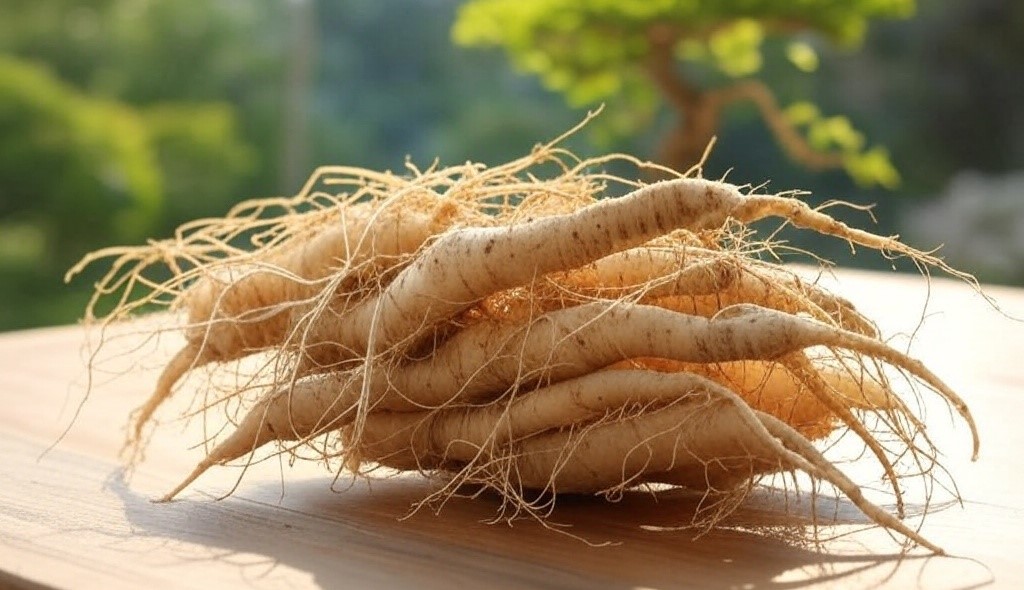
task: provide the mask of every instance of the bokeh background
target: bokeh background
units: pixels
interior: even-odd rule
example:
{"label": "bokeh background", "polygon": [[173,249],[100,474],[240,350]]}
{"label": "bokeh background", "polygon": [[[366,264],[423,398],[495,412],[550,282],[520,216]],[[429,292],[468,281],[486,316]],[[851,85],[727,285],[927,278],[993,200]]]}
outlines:
{"label": "bokeh background", "polygon": [[[398,170],[408,158],[417,163],[503,162],[570,128],[588,109],[516,68],[500,48],[467,47],[453,42],[452,29],[463,1],[443,0],[1,0],[0,5],[0,330],[73,322],[79,316],[98,267],[66,286],[62,273],[89,249],[165,236],[187,219],[220,214],[241,198],[293,194],[317,164],[341,164]],[[817,66],[812,73],[785,63],[766,63],[756,74],[786,100],[811,100],[822,113],[843,114],[871,143],[885,146],[901,180],[894,188],[855,183],[845,171],[813,172],[788,160],[753,107],[729,109],[705,174],[784,189],[807,188],[814,203],[836,198],[874,206],[877,233],[898,233],[918,248],[942,247],[946,259],[990,282],[1024,285],[1024,3],[1017,0],[919,0],[904,18],[873,20],[860,45],[844,48],[809,34],[802,41],[815,50]],[[616,133],[610,123],[630,116],[629,100],[612,100],[596,126],[571,139],[571,147],[583,156],[618,150],[652,158],[671,123],[671,113],[661,105],[647,126]],[[845,264],[888,269],[892,264],[879,256],[850,259],[845,243],[806,243]],[[840,215],[861,226],[875,223],[864,212],[848,211]]]}

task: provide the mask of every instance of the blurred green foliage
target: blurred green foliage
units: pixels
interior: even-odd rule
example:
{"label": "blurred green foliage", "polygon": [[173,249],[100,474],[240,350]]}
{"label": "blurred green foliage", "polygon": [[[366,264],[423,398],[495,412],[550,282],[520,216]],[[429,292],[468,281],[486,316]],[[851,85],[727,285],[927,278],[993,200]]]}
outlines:
{"label": "blurred green foliage", "polygon": [[273,153],[252,148],[254,138],[275,138],[273,108],[244,92],[247,86],[258,89],[279,76],[281,66],[248,26],[259,19],[272,31],[272,25],[245,3],[170,2],[11,0],[0,6],[0,235],[0,295],[7,304],[0,313],[0,326],[21,326],[72,320],[89,284],[89,275],[69,290],[60,283],[61,272],[85,252],[107,244],[132,243],[166,233],[188,218],[222,212],[243,191],[268,184],[260,179],[261,162],[273,169]]}
{"label": "blurred green foliage", "polygon": [[[588,60],[588,67],[553,78],[559,93],[545,90],[540,76],[517,74],[499,49],[471,51],[452,43],[469,10],[486,3],[457,0],[291,0],[4,0],[0,5],[0,329],[71,322],[80,314],[94,273],[65,286],[61,279],[66,268],[89,249],[167,235],[183,220],[221,213],[242,198],[292,193],[315,165],[334,163],[400,170],[407,155],[416,164],[506,161],[579,121],[583,111],[565,107],[566,89],[575,88],[580,102],[604,99],[609,105],[590,133],[572,139],[569,147],[585,155],[606,150],[648,154],[672,119],[656,91],[633,65],[611,73],[608,63],[630,59],[639,45],[570,38],[565,59]],[[1013,0],[928,0],[909,21],[913,1],[760,1],[540,2],[521,0],[493,5],[523,11],[557,8],[566,31],[582,16],[619,27],[674,10],[696,10],[680,26],[711,27],[707,35],[675,46],[674,62],[704,88],[755,77],[771,85],[790,122],[814,145],[856,151],[843,172],[813,173],[786,161],[754,108],[738,106],[721,120],[718,145],[705,169],[709,177],[729,173],[729,180],[811,190],[813,204],[834,196],[879,205],[878,219],[892,223],[904,202],[941,192],[952,175],[967,167],[995,175],[1024,165],[1024,95],[1017,72],[1024,52],[1024,4]],[[557,30],[516,64],[528,72],[557,71]],[[901,172],[900,198],[852,184],[849,175],[865,174],[884,185],[895,182]],[[848,255],[846,244],[827,242],[813,247],[833,259]],[[783,23],[804,25],[811,18],[815,33],[776,35]],[[521,24],[499,22],[488,35],[513,34]],[[868,144],[867,138],[890,147],[888,154]],[[896,234],[900,228],[883,224],[877,231]],[[855,212],[850,221],[863,225],[868,218]],[[308,73],[295,66],[308,54]],[[586,85],[573,82],[589,71]],[[290,112],[289,97],[301,108]]]}
{"label": "blurred green foliage", "polygon": [[[548,87],[563,94],[571,105],[580,106],[606,101],[625,104],[633,116],[611,119],[605,133],[632,134],[653,123],[662,96],[663,102],[673,106],[680,119],[657,156],[662,163],[684,171],[695,162],[718,129],[722,108],[738,101],[755,100],[771,129],[786,125],[772,98],[763,99],[736,92],[729,96],[728,79],[752,77],[763,71],[766,55],[784,58],[805,74],[817,70],[819,59],[813,46],[799,37],[814,33],[848,49],[861,45],[870,19],[910,17],[915,9],[915,0],[804,0],[796,3],[771,0],[725,0],[717,3],[694,0],[472,0],[463,6],[453,29],[454,41],[465,46],[502,46],[518,69],[539,76]],[[808,141],[793,149],[802,139],[796,134],[778,139],[796,159],[813,168],[843,167],[858,183],[894,188],[900,179],[884,148],[867,148],[863,137],[844,116],[821,117],[815,109],[812,117],[804,122]],[[786,39],[769,47],[766,41],[772,36]],[[804,156],[812,150],[836,157]],[[658,64],[662,57],[682,64]]]}
{"label": "blurred green foliage", "polygon": [[149,138],[144,118],[135,110],[119,102],[89,97],[62,83],[43,67],[0,56],[0,195],[0,214],[7,218],[35,222],[43,228],[47,246],[63,259],[90,242],[90,235],[99,232],[125,239],[141,239],[153,230],[162,201],[163,184],[154,148]]}

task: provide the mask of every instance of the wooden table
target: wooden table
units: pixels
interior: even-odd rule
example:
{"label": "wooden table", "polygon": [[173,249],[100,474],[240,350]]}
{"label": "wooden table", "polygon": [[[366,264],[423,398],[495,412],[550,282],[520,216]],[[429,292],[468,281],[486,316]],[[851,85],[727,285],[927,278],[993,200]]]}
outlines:
{"label": "wooden table", "polygon": [[[1021,455],[1024,449],[1024,324],[1003,317],[964,284],[935,279],[929,292],[921,278],[844,271],[838,290],[879,321],[887,334],[911,333],[921,323],[912,350],[968,399],[983,433],[981,461],[970,463],[966,428],[952,428],[948,411],[932,412],[928,420],[966,501],[928,515],[922,532],[956,557],[935,557],[917,549],[901,556],[900,547],[841,500],[818,512],[839,522],[818,535],[839,538],[812,544],[808,534],[780,534],[806,522],[809,502],[792,505],[789,516],[780,513],[778,495],[757,492],[719,528],[706,532],[671,527],[692,517],[693,501],[680,495],[628,495],[617,504],[581,499],[563,501],[554,518],[591,544],[523,520],[513,526],[483,522],[495,514],[494,499],[452,500],[437,516],[429,508],[410,514],[410,504],[428,493],[432,484],[417,477],[337,483],[321,466],[265,463],[250,470],[229,499],[213,499],[231,488],[239,472],[226,467],[210,472],[173,504],[155,504],[149,500],[170,488],[197,460],[195,427],[169,421],[155,435],[145,463],[126,481],[116,458],[127,414],[148,393],[163,352],[143,355],[143,367],[121,366],[129,372],[115,379],[101,374],[68,433],[53,446],[74,415],[83,393],[82,328],[69,327],[0,334],[0,587],[204,588],[409,587],[669,588],[686,587],[743,589],[813,587],[973,588],[991,583],[998,588],[1024,588],[1024,509]],[[1024,291],[991,287],[988,291],[1011,316],[1024,317]],[[928,297],[928,316],[920,315]]]}

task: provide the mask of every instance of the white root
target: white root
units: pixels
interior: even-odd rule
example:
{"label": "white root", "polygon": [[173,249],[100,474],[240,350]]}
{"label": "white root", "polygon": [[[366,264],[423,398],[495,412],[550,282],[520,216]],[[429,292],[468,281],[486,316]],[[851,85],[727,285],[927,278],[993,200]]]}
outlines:
{"label": "white root", "polygon": [[[753,410],[734,393],[712,381],[684,373],[671,374],[636,371],[617,371],[590,375],[533,392],[504,405],[434,412],[374,414],[367,423],[357,446],[361,458],[404,469],[448,470],[469,481],[493,485],[492,477],[501,481],[501,489],[530,489],[561,493],[600,493],[646,482],[662,482],[694,488],[727,492],[761,475],[797,468],[833,484],[870,519],[940,554],[942,550],[864,497],[859,488],[787,424],[767,414]],[[635,403],[645,411],[622,417],[621,409]],[[617,413],[611,421],[601,421],[602,415]]]}
{"label": "white root", "polygon": [[[960,410],[978,440],[972,417],[956,394],[918,363],[878,341],[809,320],[754,306],[736,306],[711,319],[677,313],[654,307],[613,302],[598,302],[547,314],[526,327],[498,327],[482,324],[460,333],[428,359],[388,371],[327,373],[299,381],[294,389],[288,389],[267,398],[251,411],[235,434],[216,448],[168,498],[176,494],[210,466],[237,458],[272,440],[299,440],[351,423],[360,414],[372,420],[371,411],[436,409],[455,403],[492,402],[516,384],[551,383],[587,374],[621,360],[640,357],[659,357],[689,362],[710,363],[749,359],[779,358],[812,346],[841,346],[882,359],[904,369],[925,381]],[[821,400],[837,411],[837,397],[825,397]],[[608,331],[620,335],[614,339],[600,336]],[[869,433],[857,431],[863,439],[871,440]],[[849,420],[848,409],[839,416]]]}
{"label": "white root", "polygon": [[282,343],[288,338],[293,326],[292,316],[322,288],[326,278],[333,275],[331,291],[340,295],[346,294],[340,279],[351,279],[373,266],[375,275],[404,255],[411,255],[433,236],[465,218],[466,213],[452,201],[439,199],[424,211],[402,210],[400,198],[380,205],[365,205],[341,208],[337,215],[327,217],[332,223],[310,237],[301,235],[279,246],[267,262],[230,265],[219,269],[220,275],[207,275],[182,295],[178,303],[189,310],[189,323],[185,332],[187,343],[165,367],[152,394],[133,415],[131,433],[124,448],[138,454],[143,429],[163,402],[171,396],[174,385],[188,372],[209,363],[234,360]]}
{"label": "white root", "polygon": [[[889,387],[881,367],[876,387],[868,387],[841,370],[883,364],[915,378],[949,403],[970,426],[975,457],[979,446],[977,428],[965,403],[924,365],[880,341],[876,326],[845,300],[751,254],[770,250],[771,244],[746,244],[742,225],[768,216],[965,277],[932,256],[887,238],[856,230],[791,197],[742,194],[737,186],[695,178],[678,178],[638,188],[622,198],[595,200],[596,193],[611,176],[585,174],[550,144],[539,152],[493,171],[469,164],[462,171],[428,171],[407,182],[387,175],[340,179],[372,195],[394,197],[366,209],[327,198],[345,218],[327,232],[303,231],[301,202],[284,207],[293,218],[271,225],[257,202],[250,218],[195,222],[178,233],[180,243],[192,229],[213,239],[211,250],[188,261],[195,268],[158,287],[190,311],[186,347],[167,365],[154,393],[136,415],[128,445],[141,449],[142,429],[182,375],[205,363],[238,359],[255,351],[274,350],[254,382],[269,376],[274,392],[261,400],[166,499],[171,499],[208,468],[244,457],[270,441],[300,441],[339,432],[349,467],[367,461],[399,468],[452,472],[455,481],[487,484],[519,503],[524,489],[555,493],[609,493],[649,481],[733,493],[765,474],[798,469],[834,485],[872,520],[940,553],[940,549],[875,505],[807,440],[828,435],[840,422],[866,443],[892,483],[900,516],[904,506],[893,461],[934,451],[917,448],[924,427]],[[875,415],[904,447],[890,453],[853,409]],[[267,234],[258,253],[242,253],[230,243],[247,229]],[[121,285],[143,280],[137,271],[111,271],[98,289],[110,294]],[[548,182],[526,172],[533,164],[553,162],[563,173]],[[400,208],[402,191],[431,197],[406,211]],[[183,258],[208,244],[188,242],[174,255]],[[728,373],[744,363],[759,363],[751,373]],[[127,291],[117,309],[136,309]],[[197,276],[204,278],[182,296],[181,289]],[[143,258],[131,252],[120,267]]]}
{"label": "white root", "polygon": [[415,342],[437,322],[451,318],[488,294],[527,283],[544,274],[573,269],[677,229],[704,229],[721,227],[744,198],[734,186],[705,180],[684,178],[652,184],[623,197],[601,201],[572,214],[546,217],[512,226],[461,229],[444,234],[378,295],[332,321],[313,322],[306,351],[314,361],[324,357],[332,361],[385,351],[401,343]]}
{"label": "white root", "polygon": [[522,323],[544,312],[598,299],[616,299],[653,304],[692,314],[710,316],[730,304],[751,303],[795,314],[804,313],[824,322],[870,336],[877,336],[874,326],[856,311],[850,303],[798,278],[790,273],[771,272],[751,265],[749,261],[736,252],[720,252],[690,247],[672,249],[653,246],[647,246],[616,253],[577,270],[545,276],[543,280],[487,297],[481,305],[485,316],[509,323]]}
{"label": "white root", "polygon": [[592,373],[520,394],[509,401],[479,406],[460,406],[448,409],[405,412],[378,411],[370,414],[358,439],[351,442],[366,459],[376,460],[402,453],[411,453],[417,466],[428,468],[442,466],[449,460],[459,462],[472,460],[481,449],[497,449],[551,430],[562,430],[596,421],[608,414],[620,412],[624,407],[639,406],[649,409],[671,405],[709,391],[740,404],[746,404],[727,388],[705,377],[685,372],[670,373],[642,370],[611,370]]}
{"label": "white root", "polygon": [[771,433],[786,446],[802,456],[807,461],[797,463],[797,467],[811,475],[833,484],[865,514],[876,523],[886,528],[897,532],[939,555],[944,555],[945,551],[940,547],[932,543],[895,517],[864,498],[861,488],[818,452],[813,445],[797,433],[785,423],[769,415],[758,412],[758,418]]}
{"label": "white root", "polygon": [[[325,313],[323,318],[312,318],[304,340],[310,364],[325,366],[387,350],[401,344],[413,345],[438,322],[447,320],[489,294],[523,284],[547,273],[571,270],[678,229],[697,231],[720,229],[731,216],[745,223],[777,215],[799,226],[884,251],[896,251],[955,273],[939,260],[896,241],[851,228],[795,199],[758,195],[744,197],[734,185],[694,178],[681,178],[648,185],[620,198],[599,201],[574,213],[546,217],[510,226],[458,229],[442,236],[377,296],[366,301],[345,314]],[[873,328],[866,321],[859,331],[868,332]],[[861,323],[858,315],[849,315],[854,323]],[[822,302],[832,306],[837,300],[831,299]]]}
{"label": "white root", "polygon": [[[502,393],[512,384],[536,382],[547,383],[583,375],[627,358],[656,357],[686,362],[711,363],[744,360],[770,360],[815,346],[844,348],[893,365],[917,377],[946,399],[970,426],[975,455],[978,447],[977,429],[965,402],[921,363],[875,339],[793,315],[753,305],[734,305],[710,319],[649,306],[613,301],[600,301],[545,314],[527,325],[511,327],[481,324],[465,329],[436,350],[429,359],[394,369],[385,376],[390,389],[383,396],[362,402],[379,409],[403,410],[441,407],[455,399],[481,401]],[[417,392],[409,397],[402,392]]]}

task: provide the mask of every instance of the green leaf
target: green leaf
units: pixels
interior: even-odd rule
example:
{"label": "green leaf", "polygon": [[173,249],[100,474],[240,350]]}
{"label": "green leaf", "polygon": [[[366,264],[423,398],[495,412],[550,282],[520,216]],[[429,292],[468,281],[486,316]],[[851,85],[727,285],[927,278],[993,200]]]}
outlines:
{"label": "green leaf", "polygon": [[877,146],[866,152],[850,154],[845,159],[844,166],[849,175],[859,184],[866,186],[878,185],[888,189],[894,189],[898,187],[901,181],[899,173],[891,162],[888,150],[881,146]]}
{"label": "green leaf", "polygon": [[807,101],[798,101],[790,105],[786,108],[784,113],[786,117],[793,125],[800,126],[809,125],[820,118],[821,114],[817,106]]}
{"label": "green leaf", "polygon": [[[539,76],[548,87],[561,93],[573,105],[615,100],[618,114],[613,117],[606,113],[603,135],[637,132],[653,121],[654,106],[640,104],[635,96],[658,96],[665,100],[647,74],[652,47],[651,32],[672,43],[676,60],[700,64],[696,72],[678,70],[688,84],[700,91],[706,90],[705,82],[718,83],[709,68],[733,78],[755,75],[762,71],[765,59],[764,46],[768,33],[784,38],[784,55],[799,71],[818,72],[820,59],[808,36],[854,48],[862,42],[869,23],[880,18],[908,18],[916,8],[916,0],[723,0],[716,2],[697,0],[467,0],[460,9],[452,35],[460,44],[501,47],[518,67]],[[805,133],[812,148],[844,157],[849,172],[859,182],[893,187],[900,180],[885,151],[877,148],[865,153],[865,138],[844,116],[824,117],[813,103],[798,100],[784,111],[789,122]],[[632,88],[643,88],[645,93],[633,94]]]}
{"label": "green leaf", "polygon": [[763,64],[761,46],[764,39],[764,32],[762,24],[752,19],[739,19],[730,26],[712,35],[708,42],[709,48],[718,68],[727,75],[734,77],[740,77],[750,75],[759,71]]}
{"label": "green leaf", "polygon": [[858,152],[863,146],[865,140],[863,134],[854,129],[848,118],[841,116],[834,116],[815,121],[811,123],[808,136],[811,143],[817,149],[826,150],[836,146],[844,152]]}
{"label": "green leaf", "polygon": [[567,98],[572,106],[581,106],[599,101],[617,93],[622,85],[621,77],[613,71],[593,73],[578,80],[569,88]]}
{"label": "green leaf", "polygon": [[689,61],[702,61],[708,58],[708,49],[705,43],[699,40],[686,38],[682,40],[676,45],[674,53],[678,59]]}
{"label": "green leaf", "polygon": [[799,41],[795,41],[788,44],[786,51],[787,59],[798,69],[804,72],[811,73],[817,70],[819,66],[819,59],[817,53],[812,46],[805,42]]}
{"label": "green leaf", "polygon": [[553,64],[550,55],[542,51],[537,50],[526,52],[518,61],[518,65],[525,71],[533,73],[542,73],[551,69]]}

